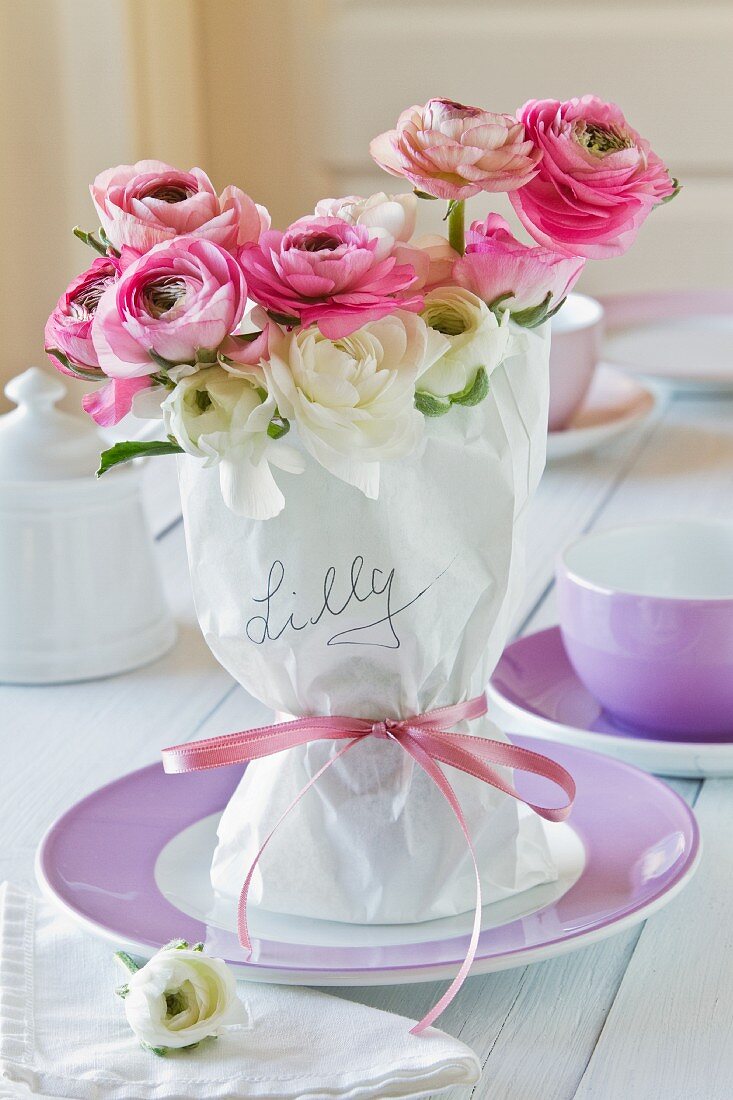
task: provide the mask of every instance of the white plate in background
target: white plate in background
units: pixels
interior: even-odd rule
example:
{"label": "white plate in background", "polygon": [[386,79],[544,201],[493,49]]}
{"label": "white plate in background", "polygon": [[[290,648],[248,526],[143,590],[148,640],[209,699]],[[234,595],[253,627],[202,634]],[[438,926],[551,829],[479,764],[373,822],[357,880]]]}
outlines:
{"label": "white plate in background", "polygon": [[667,384],[676,389],[733,393],[733,290],[718,289],[706,291],[674,291],[610,296],[601,299],[605,312],[605,334],[601,360],[612,365]]}

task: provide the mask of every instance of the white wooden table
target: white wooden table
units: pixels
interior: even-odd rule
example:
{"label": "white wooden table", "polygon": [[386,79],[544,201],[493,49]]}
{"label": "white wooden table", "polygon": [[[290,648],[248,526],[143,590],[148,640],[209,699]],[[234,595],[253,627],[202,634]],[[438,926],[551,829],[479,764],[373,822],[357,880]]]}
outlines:
{"label": "white wooden table", "polygon": [[[469,979],[439,1023],[476,1050],[485,1068],[474,1097],[494,1100],[728,1100],[733,1093],[733,780],[680,780],[672,783],[696,809],[705,839],[702,865],[687,891],[647,923],[603,943],[542,964]],[[0,792],[0,877],[34,889],[33,862],[36,845],[48,824],[77,799],[115,777],[153,761],[163,745],[237,729],[263,720],[266,713],[213,661],[194,619],[172,467],[162,458],[150,464],[146,473],[149,507],[169,599],[180,628],[175,650],[149,668],[101,682],[45,688],[0,687],[2,782]],[[552,574],[556,552],[578,533],[599,526],[655,517],[730,517],[733,498],[733,398],[675,397],[660,420],[609,449],[547,469],[534,505],[528,547],[528,584],[517,630],[537,630],[555,620]],[[419,1019],[445,985],[432,984],[335,992]]]}

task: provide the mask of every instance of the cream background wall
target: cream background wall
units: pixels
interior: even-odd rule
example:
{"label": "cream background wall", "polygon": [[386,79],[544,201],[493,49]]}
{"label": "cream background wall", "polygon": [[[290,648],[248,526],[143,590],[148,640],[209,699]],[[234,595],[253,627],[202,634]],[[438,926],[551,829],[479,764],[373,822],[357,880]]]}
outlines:
{"label": "cream background wall", "polygon": [[[269,205],[276,225],[309,211],[319,197],[400,186],[373,166],[367,152],[369,137],[392,125],[400,109],[435,94],[510,112],[532,94],[563,98],[589,91],[617,101],[684,183],[683,193],[660,215],[649,218],[632,253],[611,263],[590,264],[580,286],[591,293],[629,289],[730,285],[733,281],[733,156],[730,121],[733,28],[729,4],[609,0],[483,2],[473,0],[175,0],[0,0],[0,202],[3,262],[0,266],[0,322],[4,344],[0,375],[4,379],[42,357],[42,329],[47,314],[67,281],[91,259],[68,232],[74,224],[95,224],[85,187],[98,170],[115,163],[152,155],[186,168],[201,163],[220,187],[234,181]],[[426,229],[440,226],[439,204],[424,203]],[[489,206],[481,199],[472,201],[470,215],[481,216]],[[499,195],[494,205],[506,214],[509,204]]]}
{"label": "cream background wall", "polygon": [[89,221],[88,181],[99,166],[132,149],[126,50],[110,49],[109,43],[125,42],[125,14],[123,0],[70,0],[0,0],[0,332],[2,336],[0,380],[4,381],[29,365],[43,363],[43,326],[53,304],[72,276],[87,265],[86,249],[69,233],[75,223]]}

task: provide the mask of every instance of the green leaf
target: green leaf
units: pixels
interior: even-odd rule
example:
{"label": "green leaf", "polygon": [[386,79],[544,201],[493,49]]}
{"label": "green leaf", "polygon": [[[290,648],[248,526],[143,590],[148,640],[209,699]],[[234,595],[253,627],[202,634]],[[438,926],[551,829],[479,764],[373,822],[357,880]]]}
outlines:
{"label": "green leaf", "polygon": [[188,941],[179,938],[168,942],[160,950],[179,950],[188,949],[189,945]]}
{"label": "green leaf", "polygon": [[167,374],[156,373],[150,375],[151,380],[164,387],[169,390],[173,390],[175,387],[175,383],[169,378]]}
{"label": "green leaf", "polygon": [[244,344],[253,342],[262,335],[262,331],[260,330],[255,332],[240,334],[232,334],[229,338]]}
{"label": "green leaf", "polygon": [[512,313],[511,318],[518,325],[529,328],[534,328],[545,321],[549,311],[552,298],[551,292],[548,292],[542,302],[537,306],[528,308],[524,310]]}
{"label": "green leaf", "polygon": [[428,417],[436,417],[444,415],[451,410],[451,401],[450,397],[441,397],[422,391],[416,391],[415,396],[415,406],[419,412]]}
{"label": "green leaf", "polygon": [[126,969],[132,973],[136,973],[140,969],[140,965],[134,960],[130,954],[124,951],[117,951],[114,956]]}
{"label": "green leaf", "polygon": [[168,441],[130,441],[120,442],[103,452],[100,457],[100,466],[95,476],[99,477],[115,466],[129,461],[135,458],[179,453],[183,453],[182,448],[173,440]]}
{"label": "green leaf", "polygon": [[65,354],[60,349],[54,348],[45,348],[46,353],[56,358],[62,366],[76,377],[82,380],[97,381],[106,378],[104,372],[96,368],[83,368],[73,364]]}
{"label": "green leaf", "polygon": [[437,196],[431,194],[427,192],[414,188],[414,193],[419,199],[430,200],[437,200]]}
{"label": "green leaf", "polygon": [[166,1056],[170,1048],[166,1047],[155,1047],[143,1041],[140,1044],[143,1049],[156,1055],[157,1056],[162,1057]]}
{"label": "green leaf", "polygon": [[498,296],[489,303],[487,304],[489,309],[496,314],[498,312],[505,312],[500,308],[503,303],[514,296],[514,291],[509,291]]}
{"label": "green leaf", "polygon": [[300,324],[299,318],[269,310],[267,312],[269,317],[274,321],[279,324],[292,327]]}
{"label": "green leaf", "polygon": [[198,348],[196,354],[195,362],[197,366],[210,366],[216,364],[217,360],[217,349]]}
{"label": "green leaf", "polygon": [[203,953],[204,949],[204,942],[198,942],[192,946],[192,950],[195,952]]}
{"label": "green leaf", "polygon": [[474,379],[463,391],[451,395],[450,399],[452,403],[464,406],[475,406],[485,399],[489,392],[489,379],[486,369],[482,366],[478,370]]}
{"label": "green leaf", "polygon": [[548,311],[544,319],[546,321],[550,319],[555,316],[562,307],[566,300],[566,296],[560,300],[558,304]]}
{"label": "green leaf", "polygon": [[656,205],[659,206],[663,205],[673,200],[678,195],[682,188],[682,186],[677,178],[671,177],[671,182],[675,189],[667,196],[666,196]]}
{"label": "green leaf", "polygon": [[151,348],[147,350],[150,357],[158,366],[165,370],[168,370],[173,367],[181,365],[180,363],[169,360],[160,355]]}
{"label": "green leaf", "polygon": [[289,432],[290,428],[290,422],[286,419],[279,416],[274,416],[270,422],[267,429],[267,435],[274,440],[281,438]]}

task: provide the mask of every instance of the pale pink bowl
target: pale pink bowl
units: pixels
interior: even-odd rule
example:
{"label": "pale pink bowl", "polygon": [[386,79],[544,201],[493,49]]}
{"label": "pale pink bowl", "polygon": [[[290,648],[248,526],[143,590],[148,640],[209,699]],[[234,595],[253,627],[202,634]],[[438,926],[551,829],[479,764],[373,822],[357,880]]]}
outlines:
{"label": "pale pink bowl", "polygon": [[557,431],[566,428],[581,405],[588,391],[599,358],[603,326],[603,308],[599,302],[589,296],[571,293],[557,315],[551,321],[549,431]]}

